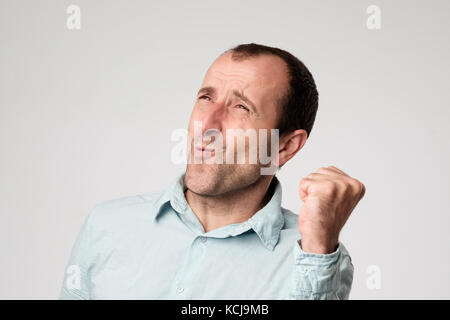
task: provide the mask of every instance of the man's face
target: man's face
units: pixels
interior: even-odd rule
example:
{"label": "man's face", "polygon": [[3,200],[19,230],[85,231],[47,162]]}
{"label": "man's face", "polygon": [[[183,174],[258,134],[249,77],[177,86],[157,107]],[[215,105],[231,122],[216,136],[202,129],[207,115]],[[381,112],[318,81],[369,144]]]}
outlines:
{"label": "man's face", "polygon": [[[277,128],[280,109],[280,101],[284,96],[288,83],[287,67],[281,58],[270,55],[262,55],[238,61],[232,60],[231,53],[224,53],[208,69],[196,99],[189,123],[189,131],[191,142],[191,159],[188,163],[185,178],[185,182],[188,189],[197,194],[214,196],[241,189],[257,182],[261,175],[261,163],[250,162],[247,154],[245,163],[241,164],[236,161],[230,165],[226,160],[230,155],[234,158],[239,149],[234,139],[226,139],[228,129],[255,130],[258,135],[260,129],[267,129],[268,134],[265,135],[270,155],[270,129]],[[223,163],[206,163],[205,161],[193,163],[195,146],[194,139],[194,125],[196,121],[201,121],[201,132],[202,136],[207,130],[214,130],[221,133],[223,138]],[[249,139],[247,139],[246,148],[249,153],[248,143]],[[203,141],[203,147],[208,143]],[[201,136],[198,141],[202,144]],[[197,156],[199,151],[195,151]]]}

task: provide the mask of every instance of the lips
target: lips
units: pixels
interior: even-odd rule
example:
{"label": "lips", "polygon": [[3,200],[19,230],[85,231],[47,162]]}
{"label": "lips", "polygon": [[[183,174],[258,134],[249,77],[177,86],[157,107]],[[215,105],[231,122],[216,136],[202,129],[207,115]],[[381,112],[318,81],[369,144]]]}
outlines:
{"label": "lips", "polygon": [[203,152],[208,151],[206,152],[210,151],[208,152],[214,152],[215,150],[216,149],[207,148],[204,146],[196,146],[195,149]]}

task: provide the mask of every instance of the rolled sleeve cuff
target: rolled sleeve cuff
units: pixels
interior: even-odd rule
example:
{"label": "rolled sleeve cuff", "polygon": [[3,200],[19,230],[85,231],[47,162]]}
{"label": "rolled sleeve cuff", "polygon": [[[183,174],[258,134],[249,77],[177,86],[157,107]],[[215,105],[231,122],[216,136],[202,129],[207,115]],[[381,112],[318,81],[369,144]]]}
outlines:
{"label": "rolled sleeve cuff", "polygon": [[322,254],[312,253],[306,252],[302,250],[300,241],[299,239],[294,247],[294,251],[295,263],[297,265],[308,265],[315,266],[324,265],[328,265],[331,263],[336,262],[339,258],[342,246],[339,241],[337,248],[334,252],[327,254]]}
{"label": "rolled sleeve cuff", "polygon": [[291,295],[295,297],[321,298],[328,299],[337,292],[341,284],[340,273],[340,267],[346,269],[353,266],[340,266],[343,257],[349,256],[341,242],[339,242],[337,248],[334,252],[327,254],[320,254],[304,252],[301,247],[299,239],[294,247],[294,268]]}

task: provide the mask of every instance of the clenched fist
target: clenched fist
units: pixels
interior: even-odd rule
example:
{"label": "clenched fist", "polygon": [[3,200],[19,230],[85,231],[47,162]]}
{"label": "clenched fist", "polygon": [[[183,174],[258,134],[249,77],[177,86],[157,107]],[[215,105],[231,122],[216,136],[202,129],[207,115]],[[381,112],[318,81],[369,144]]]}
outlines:
{"label": "clenched fist", "polygon": [[339,234],[346,221],[357,204],[365,194],[365,186],[359,181],[349,176],[346,173],[333,166],[325,168],[321,168],[301,180],[300,187],[300,198],[304,203],[300,211],[298,225],[302,237],[300,242],[303,251],[308,252],[322,254],[332,253],[337,249]]}

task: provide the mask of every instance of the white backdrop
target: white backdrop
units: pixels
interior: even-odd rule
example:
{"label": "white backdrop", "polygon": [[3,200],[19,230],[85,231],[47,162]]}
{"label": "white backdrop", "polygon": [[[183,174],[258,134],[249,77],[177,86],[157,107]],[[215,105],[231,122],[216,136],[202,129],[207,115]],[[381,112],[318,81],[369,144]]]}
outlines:
{"label": "white backdrop", "polygon": [[[355,269],[351,299],[450,298],[450,247],[448,198],[450,189],[449,110],[450,2],[446,1],[262,1],[89,1],[85,0],[37,1],[0,0],[0,283],[0,299],[54,299],[58,296],[67,259],[82,222],[95,204],[109,199],[163,189],[185,168],[170,161],[172,130],[185,127],[205,70],[221,52],[240,43],[253,42],[280,47],[299,57],[313,73],[319,90],[320,102],[316,123],[305,148],[278,173],[283,187],[283,205],[297,213],[302,205],[297,192],[300,179],[322,166],[335,165],[365,183],[367,192],[342,231],[341,239],[351,253]],[[80,7],[81,29],[68,29],[66,10],[71,3]],[[381,30],[368,29],[366,8],[374,4],[380,8]],[[381,281],[379,289],[367,284],[374,276]]]}

